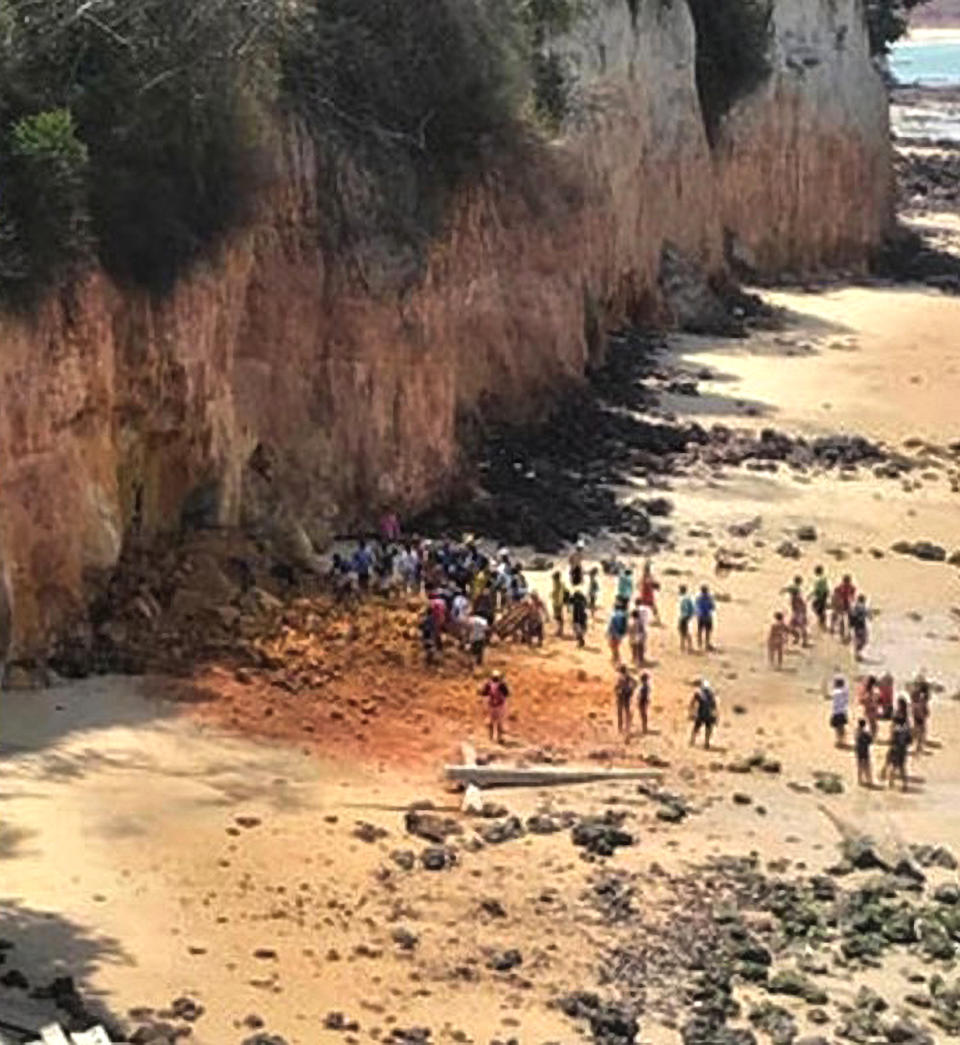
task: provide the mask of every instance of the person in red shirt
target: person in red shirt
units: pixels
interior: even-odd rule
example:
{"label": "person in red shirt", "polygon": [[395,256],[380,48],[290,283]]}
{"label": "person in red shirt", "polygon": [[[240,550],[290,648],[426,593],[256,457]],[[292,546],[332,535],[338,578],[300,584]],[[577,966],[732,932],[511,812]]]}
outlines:
{"label": "person in red shirt", "polygon": [[842,581],[834,590],[831,602],[831,611],[830,631],[832,635],[837,630],[841,641],[847,642],[849,634],[849,616],[856,594],[856,588],[849,574],[843,576]]}
{"label": "person in red shirt", "polygon": [[503,725],[505,717],[506,702],[509,695],[509,689],[500,672],[494,671],[487,682],[480,688],[480,695],[486,699],[488,708],[490,739],[502,745],[504,737]]}

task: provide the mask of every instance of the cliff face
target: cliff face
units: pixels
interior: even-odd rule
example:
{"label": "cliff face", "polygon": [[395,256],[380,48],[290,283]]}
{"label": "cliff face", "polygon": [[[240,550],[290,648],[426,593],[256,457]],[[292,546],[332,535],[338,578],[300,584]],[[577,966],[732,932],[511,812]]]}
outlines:
{"label": "cliff face", "polygon": [[693,26],[684,2],[596,0],[592,14],[557,46],[575,73],[575,103],[563,137],[524,162],[523,170],[493,175],[461,194],[417,281],[398,290],[373,253],[360,265],[325,255],[303,233],[315,217],[315,156],[293,129],[283,137],[280,183],[254,226],[223,249],[217,262],[197,269],[162,303],[121,290],[97,273],[68,296],[50,300],[30,322],[6,317],[0,326],[0,658],[44,650],[53,634],[83,617],[86,600],[114,563],[125,533],[153,534],[178,527],[184,517],[212,524],[256,523],[287,541],[292,555],[310,559],[310,541],[330,526],[370,522],[382,506],[422,507],[450,484],[458,465],[458,421],[473,414],[519,417],[534,413],[559,385],[580,378],[604,326],[635,317],[671,319],[657,282],[665,243],[713,275],[722,271],[727,231],[763,271],[861,261],[892,217],[885,94],[868,58],[856,0],[777,0],[775,71],[767,87],[732,114],[716,150],[707,146],[695,90]]}

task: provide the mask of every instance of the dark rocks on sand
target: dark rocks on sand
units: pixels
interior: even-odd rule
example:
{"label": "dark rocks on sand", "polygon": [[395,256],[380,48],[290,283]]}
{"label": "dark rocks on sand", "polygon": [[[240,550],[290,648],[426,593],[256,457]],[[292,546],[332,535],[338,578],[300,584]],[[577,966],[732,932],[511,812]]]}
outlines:
{"label": "dark rocks on sand", "polygon": [[323,1023],[324,1028],[329,1030],[345,1032],[355,1032],[359,1030],[359,1025],[357,1021],[348,1017],[343,1013],[338,1011],[334,1011],[327,1014]]}
{"label": "dark rocks on sand", "polygon": [[639,1024],[632,1008],[601,1000],[597,994],[585,991],[578,991],[560,998],[557,1003],[561,1011],[571,1019],[584,1020],[589,1024],[592,1037],[596,1045],[633,1045],[639,1033]]}
{"label": "dark rocks on sand", "polygon": [[899,541],[892,545],[891,550],[898,554],[907,555],[929,562],[944,562],[947,558],[947,553],[945,548],[930,541],[922,540],[917,542]]}
{"label": "dark rocks on sand", "polygon": [[414,868],[416,861],[416,854],[411,850],[393,850],[390,855],[391,860],[403,870],[410,871]]}
{"label": "dark rocks on sand", "polygon": [[452,818],[425,811],[415,810],[408,810],[404,819],[405,828],[407,832],[428,841],[441,845],[450,835],[457,835],[462,833],[462,828],[458,821]]}
{"label": "dark rocks on sand", "polygon": [[944,883],[937,887],[934,892],[933,897],[937,902],[948,905],[955,905],[960,904],[960,887],[954,883]]}
{"label": "dark rocks on sand", "polygon": [[518,950],[513,948],[506,950],[496,952],[490,956],[487,964],[489,969],[500,972],[508,972],[521,965],[523,961],[522,953]]}
{"label": "dark rocks on sand", "polygon": [[604,815],[596,817],[584,817],[572,830],[571,836],[574,844],[597,856],[611,856],[618,847],[634,845],[634,836],[622,829],[623,814],[609,810]]}
{"label": "dark rocks on sand", "polygon": [[499,844],[523,837],[526,833],[523,824],[517,816],[511,816],[481,828],[479,833],[484,842],[491,844]]}
{"label": "dark rocks on sand", "polygon": [[803,974],[794,970],[783,970],[768,979],[767,989],[770,993],[801,997],[810,1004],[817,1005],[825,1005],[828,1001],[828,995],[821,987]]}
{"label": "dark rocks on sand", "polygon": [[563,825],[558,819],[546,814],[536,814],[529,817],[526,822],[526,827],[529,833],[543,835],[556,833],[563,830]]}
{"label": "dark rocks on sand", "polygon": [[778,555],[786,558],[795,559],[799,559],[802,553],[799,547],[788,539],[779,544],[776,550]]}
{"label": "dark rocks on sand", "polygon": [[423,850],[420,856],[420,862],[424,869],[431,871],[440,871],[453,867],[456,863],[456,853],[448,847],[442,846],[432,846]]}
{"label": "dark rocks on sand", "polygon": [[938,867],[948,870],[957,870],[958,862],[955,856],[946,847],[922,844],[910,846],[910,850],[920,867]]}

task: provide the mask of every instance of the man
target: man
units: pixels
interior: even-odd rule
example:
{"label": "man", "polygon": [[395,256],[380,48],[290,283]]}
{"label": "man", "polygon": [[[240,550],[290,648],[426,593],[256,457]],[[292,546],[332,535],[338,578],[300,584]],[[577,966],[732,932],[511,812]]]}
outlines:
{"label": "man", "polygon": [[821,631],[825,631],[827,627],[827,612],[830,599],[830,588],[822,565],[817,565],[814,571],[814,581],[810,599],[811,605],[818,622]]}
{"label": "man", "polygon": [[708,586],[704,583],[695,601],[695,611],[697,619],[697,636],[698,648],[704,649],[709,652],[713,650],[712,637],[716,605]]}
{"label": "man", "polygon": [[868,612],[865,595],[859,594],[849,613],[849,622],[853,640],[854,657],[858,661],[863,660],[863,653],[868,641]]}
{"label": "man", "polygon": [[578,540],[575,549],[571,554],[569,558],[569,576],[571,588],[575,588],[583,583],[583,551],[585,546],[583,540]]}
{"label": "man", "polygon": [[717,701],[709,683],[704,679],[700,683],[693,695],[690,707],[690,713],[693,723],[690,738],[690,745],[694,744],[701,728],[704,732],[704,749],[709,749],[712,734],[717,722]]}
{"label": "man", "polygon": [[476,665],[481,668],[487,641],[489,628],[488,619],[476,612],[469,620],[470,636],[470,651]]}
{"label": "man", "polygon": [[353,570],[356,574],[360,591],[364,593],[369,589],[371,571],[373,564],[373,556],[367,546],[365,541],[360,539],[352,559]]}
{"label": "man", "polygon": [[440,648],[439,634],[437,629],[436,620],[432,607],[428,604],[421,617],[420,624],[420,637],[426,665],[431,666],[435,663],[437,652]]}
{"label": "man", "polygon": [[559,569],[552,574],[551,601],[553,616],[556,626],[556,635],[562,638],[564,625],[564,608],[569,599],[568,594],[563,584],[561,574]]}
{"label": "man", "polygon": [[689,594],[686,585],[681,585],[679,589],[678,624],[678,628],[680,639],[680,652],[692,652],[693,648],[692,637],[690,633],[691,622],[695,615],[694,601]]}
{"label": "man", "polygon": [[649,612],[646,607],[637,606],[631,614],[628,624],[628,636],[631,654],[631,661],[635,667],[642,668],[646,660],[647,624],[645,614]]}
{"label": "man", "polygon": [[837,675],[834,680],[831,698],[831,711],[830,726],[835,732],[836,748],[842,748],[845,744],[845,737],[848,721],[850,698],[849,686],[843,676]]}
{"label": "man", "polygon": [[907,790],[908,786],[907,770],[906,770],[908,754],[912,739],[910,727],[906,721],[902,721],[895,724],[891,737],[886,769],[887,773],[888,787],[893,787],[895,776],[900,779],[903,792]]}
{"label": "man", "polygon": [[641,731],[643,735],[647,735],[648,731],[648,718],[651,695],[651,689],[650,676],[646,671],[640,674],[640,682],[637,695],[637,701],[639,714],[641,722]]}
{"label": "man", "polygon": [[857,780],[859,786],[873,787],[870,753],[870,749],[874,739],[866,719],[861,718],[858,723],[855,739],[855,746],[857,769]]}
{"label": "man", "polygon": [[615,686],[617,725],[618,731],[625,739],[629,739],[631,724],[631,701],[636,685],[626,665],[621,664],[618,670]]}
{"label": "man", "polygon": [[611,652],[611,657],[614,665],[619,666],[620,662],[620,649],[622,642],[626,635],[628,626],[628,620],[626,610],[621,602],[618,602],[609,620],[607,631],[608,642]]}
{"label": "man", "polygon": [[583,648],[585,643],[585,636],[588,625],[588,605],[587,598],[581,588],[576,588],[570,598],[571,610],[571,620],[575,639],[579,648]]}
{"label": "man", "polygon": [[500,672],[494,671],[487,682],[481,687],[480,694],[487,700],[489,733],[491,741],[502,745],[504,738],[504,724],[506,703],[509,696],[509,689]]}

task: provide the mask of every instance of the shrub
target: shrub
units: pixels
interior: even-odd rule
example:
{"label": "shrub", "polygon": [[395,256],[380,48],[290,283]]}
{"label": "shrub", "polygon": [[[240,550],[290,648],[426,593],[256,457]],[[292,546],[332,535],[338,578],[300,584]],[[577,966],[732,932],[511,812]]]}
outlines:
{"label": "shrub", "polygon": [[770,0],[688,0],[696,31],[696,83],[707,135],[712,145],[716,143],[722,121],[734,104],[757,89],[771,73],[769,58],[772,36]]}
{"label": "shrub", "polygon": [[87,192],[88,149],[77,139],[71,114],[65,109],[56,109],[21,119],[14,124],[9,134],[0,171],[3,187],[0,220],[0,281],[8,299],[29,299],[37,287],[60,284],[71,279],[90,257],[91,240]]}

